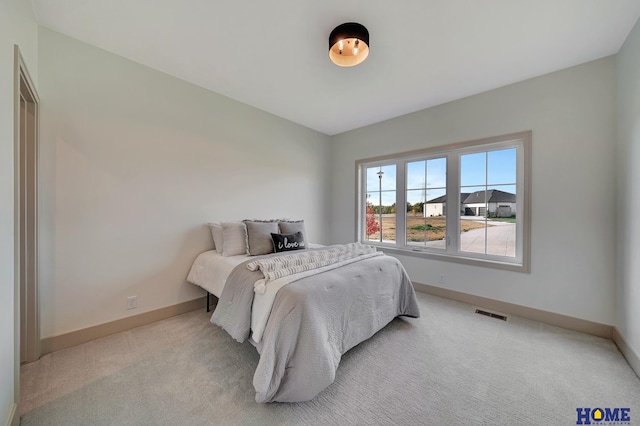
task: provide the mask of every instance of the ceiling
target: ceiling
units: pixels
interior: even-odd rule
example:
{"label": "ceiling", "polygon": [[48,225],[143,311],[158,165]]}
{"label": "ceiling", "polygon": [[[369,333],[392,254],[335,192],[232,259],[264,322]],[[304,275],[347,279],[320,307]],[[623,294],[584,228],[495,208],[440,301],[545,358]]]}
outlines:
{"label": "ceiling", "polygon": [[[41,25],[326,134],[332,135],[617,53],[640,14],[640,0],[370,0],[344,1],[276,0],[269,1],[211,0],[32,0]],[[335,26],[351,20],[365,25],[370,33],[370,54],[365,62],[353,68],[337,67],[328,58],[328,35]]]}

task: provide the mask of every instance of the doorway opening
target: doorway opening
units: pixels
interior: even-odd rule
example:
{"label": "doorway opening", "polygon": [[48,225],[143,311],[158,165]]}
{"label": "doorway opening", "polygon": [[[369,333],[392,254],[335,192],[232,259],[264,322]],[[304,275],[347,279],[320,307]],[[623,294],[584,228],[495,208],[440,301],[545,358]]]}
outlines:
{"label": "doorway opening", "polygon": [[15,311],[19,313],[20,363],[36,361],[40,356],[40,338],[38,292],[38,163],[39,98],[17,45],[14,49],[15,65],[15,84],[16,96],[14,156],[15,198],[15,266],[16,298],[20,298]]}

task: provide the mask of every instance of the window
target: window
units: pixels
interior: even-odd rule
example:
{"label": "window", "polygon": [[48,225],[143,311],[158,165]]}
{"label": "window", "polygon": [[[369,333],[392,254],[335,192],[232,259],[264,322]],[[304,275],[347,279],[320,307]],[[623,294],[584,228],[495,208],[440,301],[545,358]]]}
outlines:
{"label": "window", "polygon": [[399,250],[412,255],[437,258],[465,263],[494,266],[505,269],[521,271],[529,271],[529,189],[531,132],[521,133],[399,154],[382,158],[358,161],[358,239],[385,249]]}

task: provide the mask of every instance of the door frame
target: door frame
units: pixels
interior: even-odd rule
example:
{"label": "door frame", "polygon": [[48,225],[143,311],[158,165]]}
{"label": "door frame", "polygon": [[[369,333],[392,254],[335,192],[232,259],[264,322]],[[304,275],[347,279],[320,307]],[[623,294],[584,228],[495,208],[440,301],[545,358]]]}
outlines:
{"label": "door frame", "polygon": [[[19,403],[19,376],[21,359],[28,363],[40,358],[40,334],[38,288],[38,207],[39,99],[35,86],[17,45],[14,45],[14,305],[15,395]],[[23,324],[26,328],[26,341],[23,346],[21,337]],[[29,166],[23,168],[22,164],[25,156]],[[29,207],[23,210],[24,203],[28,203]],[[26,353],[22,354],[21,347],[25,348]]]}

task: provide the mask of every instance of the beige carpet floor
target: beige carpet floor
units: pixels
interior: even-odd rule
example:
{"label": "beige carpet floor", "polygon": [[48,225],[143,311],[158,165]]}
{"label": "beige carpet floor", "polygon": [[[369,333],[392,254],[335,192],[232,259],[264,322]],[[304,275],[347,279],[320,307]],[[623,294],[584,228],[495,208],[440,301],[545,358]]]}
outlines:
{"label": "beige carpet floor", "polygon": [[364,425],[576,425],[578,407],[631,407],[631,424],[640,424],[640,382],[612,341],[514,317],[505,322],[475,314],[472,306],[424,294],[418,293],[422,316],[418,319],[396,319],[375,336],[344,355],[335,382],[312,401],[295,404],[256,404],[251,378],[259,356],[252,345],[235,343],[224,331],[209,323],[209,315],[203,309],[43,356],[40,360],[23,366],[21,372],[21,425]]}

